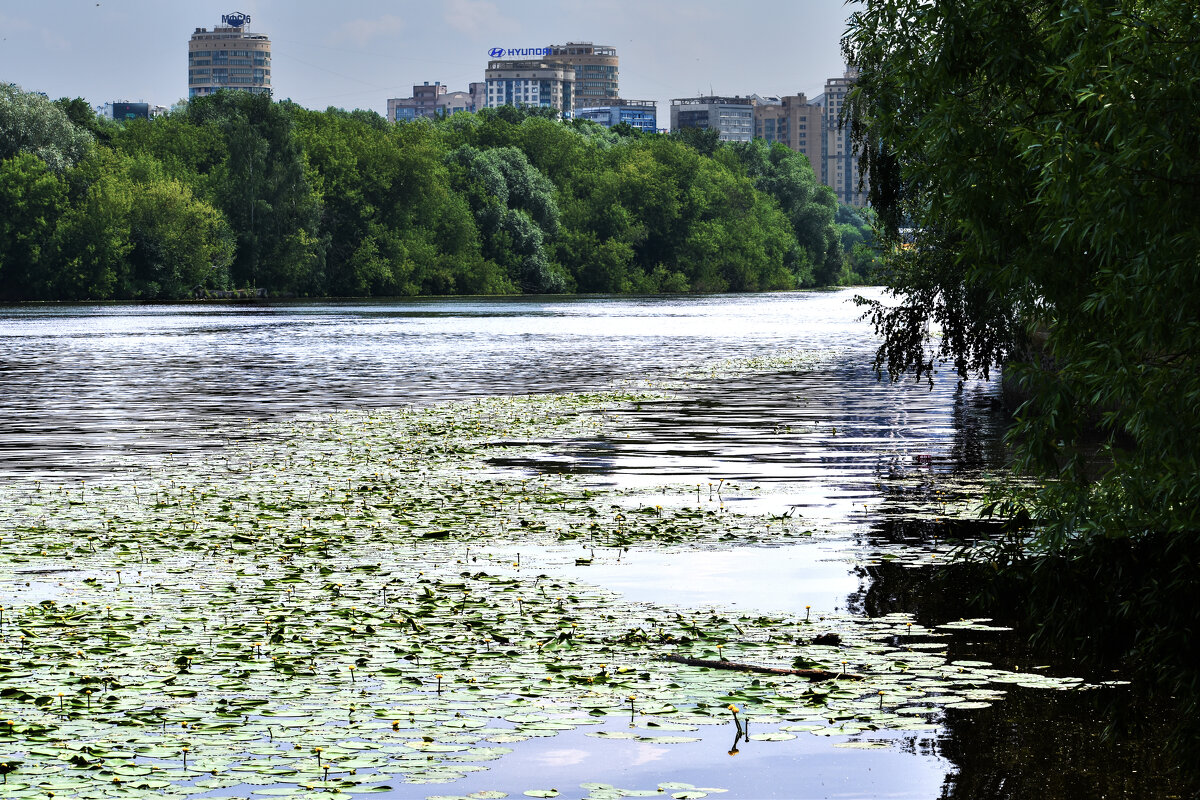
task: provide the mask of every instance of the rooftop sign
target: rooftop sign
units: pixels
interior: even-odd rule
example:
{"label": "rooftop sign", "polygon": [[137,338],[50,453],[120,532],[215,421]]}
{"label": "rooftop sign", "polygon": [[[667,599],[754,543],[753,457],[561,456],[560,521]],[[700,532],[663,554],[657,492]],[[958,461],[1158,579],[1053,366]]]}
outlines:
{"label": "rooftop sign", "polygon": [[222,15],[221,19],[223,24],[239,28],[243,27],[251,21],[251,16],[240,12],[233,12],[233,13]]}
{"label": "rooftop sign", "polygon": [[551,47],[521,48],[511,48],[509,49],[497,47],[489,50],[488,54],[492,59],[515,58],[521,58],[545,56],[551,55]]}

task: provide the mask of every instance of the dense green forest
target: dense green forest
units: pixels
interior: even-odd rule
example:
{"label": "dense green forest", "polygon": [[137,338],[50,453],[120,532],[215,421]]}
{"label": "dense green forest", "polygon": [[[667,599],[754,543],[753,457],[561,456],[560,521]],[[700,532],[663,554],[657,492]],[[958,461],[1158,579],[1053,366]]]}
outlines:
{"label": "dense green forest", "polygon": [[0,300],[167,299],[193,296],[197,290],[262,287],[275,294],[307,296],[368,296],[590,292],[754,291],[862,282],[873,267],[869,227],[859,212],[838,204],[832,191],[817,182],[805,157],[777,144],[719,144],[714,132],[696,131],[685,136],[645,135],[627,126],[609,130],[587,121],[561,121],[542,110],[508,108],[392,126],[374,112],[313,111],[260,96],[232,92],[194,100],[164,118],[114,123],[97,118],[84,100],[50,100],[9,85],[0,88]]}

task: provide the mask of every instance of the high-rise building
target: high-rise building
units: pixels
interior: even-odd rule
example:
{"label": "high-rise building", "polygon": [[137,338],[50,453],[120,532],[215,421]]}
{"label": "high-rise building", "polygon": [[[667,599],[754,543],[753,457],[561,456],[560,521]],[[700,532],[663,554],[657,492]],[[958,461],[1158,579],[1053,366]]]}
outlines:
{"label": "high-rise building", "polygon": [[210,31],[206,28],[196,28],[189,42],[188,63],[188,97],[209,95],[221,89],[238,90],[271,95],[271,43],[266,35],[247,32],[246,27],[250,21],[250,16],[240,13],[222,15],[222,24]]}
{"label": "high-rise building", "polygon": [[721,141],[751,141],[754,131],[754,108],[752,99],[740,97],[703,96],[694,98],[671,99],[671,130],[676,131],[685,128],[717,129]]}
{"label": "high-rise building", "polygon": [[564,45],[551,45],[548,49],[550,54],[542,57],[544,61],[551,64],[568,65],[574,69],[575,108],[600,107],[619,98],[619,59],[615,48],[604,45],[595,45],[590,42],[570,42]]}
{"label": "high-rise building", "polygon": [[485,74],[486,88],[486,107],[493,108],[507,105],[518,106],[536,106],[553,108],[565,116],[570,116],[574,108],[574,95],[575,73],[573,68],[564,64],[552,64],[543,59],[531,60],[490,60]]}
{"label": "high-rise building", "polygon": [[819,179],[823,168],[823,126],[824,122],[822,106],[809,102],[804,93],[780,98],[758,98],[754,108],[755,138],[762,138],[771,143],[779,142],[793,150],[805,154]]}
{"label": "high-rise building", "polygon": [[866,189],[859,190],[860,173],[856,155],[853,150],[848,129],[841,126],[840,117],[845,97],[852,86],[856,75],[852,69],[848,69],[842,77],[827,79],[825,86],[825,92],[819,99],[823,109],[824,131],[824,152],[823,165],[819,175],[823,183],[833,188],[840,202],[857,207],[866,205]]}
{"label": "high-rise building", "polygon": [[594,121],[605,127],[610,127],[623,123],[647,133],[655,133],[657,129],[657,102],[648,100],[623,100],[617,99],[585,107],[578,107],[575,117]]}

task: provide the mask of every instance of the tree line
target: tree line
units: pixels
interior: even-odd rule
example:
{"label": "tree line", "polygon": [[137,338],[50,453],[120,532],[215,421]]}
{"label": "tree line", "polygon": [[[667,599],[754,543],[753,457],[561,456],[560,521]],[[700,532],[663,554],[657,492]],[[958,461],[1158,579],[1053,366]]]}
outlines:
{"label": "tree line", "polygon": [[396,125],[373,112],[330,109],[322,112],[237,91],[192,100],[162,118],[115,123],[98,118],[82,99],[53,101],[10,85],[0,87],[0,300],[177,299],[205,290],[255,287],[298,296],[386,296],[587,292],[626,293],[754,291],[864,282],[874,267],[870,228],[863,212],[839,205],[831,189],[818,183],[805,156],[766,142],[720,143],[714,131],[689,131],[682,135],[647,135],[627,126],[606,129],[584,120],[562,121],[544,109],[503,108]]}

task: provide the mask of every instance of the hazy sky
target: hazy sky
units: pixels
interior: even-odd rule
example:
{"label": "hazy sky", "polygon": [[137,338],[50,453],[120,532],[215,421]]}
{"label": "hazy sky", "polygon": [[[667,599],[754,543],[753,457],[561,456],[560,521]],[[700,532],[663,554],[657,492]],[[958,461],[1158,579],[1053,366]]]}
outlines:
{"label": "hazy sky", "polygon": [[492,47],[521,48],[583,40],[614,46],[620,58],[620,87],[623,98],[666,101],[699,93],[780,95],[804,92],[811,97],[821,92],[826,78],[843,74],[839,43],[849,9],[842,0],[445,0],[419,3],[378,0],[231,0],[221,3],[203,0],[0,0],[0,80],[55,97],[80,95],[96,105],[111,100],[141,100],[168,106],[187,94],[187,42],[195,27],[214,27],[224,13],[240,11],[252,16],[248,31],[267,34],[272,42],[274,97],[291,99],[307,107],[369,108],[385,113],[387,97],[409,97],[413,83],[441,81],[454,91],[481,79]]}

